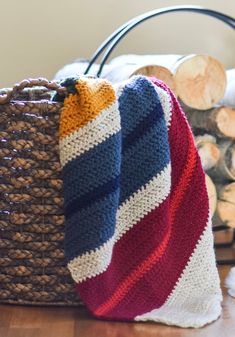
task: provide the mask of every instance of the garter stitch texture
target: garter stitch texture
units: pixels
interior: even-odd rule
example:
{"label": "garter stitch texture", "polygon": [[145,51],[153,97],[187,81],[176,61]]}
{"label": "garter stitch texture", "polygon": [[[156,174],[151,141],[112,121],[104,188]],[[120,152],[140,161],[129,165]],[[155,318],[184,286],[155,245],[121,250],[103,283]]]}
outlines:
{"label": "garter stitch texture", "polygon": [[115,89],[107,80],[82,77],[74,81],[74,87],[69,96],[65,99],[60,121],[60,156],[63,173],[66,226],[65,249],[69,269],[81,298],[89,309],[96,317],[113,320],[142,321],[150,320],[183,327],[200,327],[218,318],[221,312],[221,291],[215,261],[212,232],[204,174],[189,125],[176,99],[168,87],[160,81],[137,75]]}

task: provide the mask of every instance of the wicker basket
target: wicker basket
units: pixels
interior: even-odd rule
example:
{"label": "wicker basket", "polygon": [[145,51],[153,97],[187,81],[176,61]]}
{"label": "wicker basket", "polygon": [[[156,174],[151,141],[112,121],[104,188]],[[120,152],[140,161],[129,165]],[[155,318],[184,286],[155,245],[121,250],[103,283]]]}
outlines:
{"label": "wicker basket", "polygon": [[[63,200],[61,194],[62,181],[60,175],[60,166],[58,154],[58,128],[61,103],[51,101],[51,94],[57,91],[63,94],[65,89],[57,84],[44,79],[24,81],[9,91],[0,91],[0,98],[0,303],[38,304],[75,305],[81,303],[74,290],[74,285],[66,266],[63,247],[64,231]],[[41,86],[36,88],[22,90],[26,87]]]}

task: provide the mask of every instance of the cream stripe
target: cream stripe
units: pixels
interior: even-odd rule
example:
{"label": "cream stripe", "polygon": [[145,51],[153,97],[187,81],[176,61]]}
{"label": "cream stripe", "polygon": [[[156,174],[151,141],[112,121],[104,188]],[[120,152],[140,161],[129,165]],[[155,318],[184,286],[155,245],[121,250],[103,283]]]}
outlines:
{"label": "cream stripe", "polygon": [[88,252],[79,257],[75,258],[68,264],[68,268],[70,271],[73,279],[77,282],[81,282],[87,279],[95,276],[101,273],[106,270],[108,266],[112,256],[112,252],[114,243],[114,236],[106,242],[100,247],[93,251]]}
{"label": "cream stripe", "polygon": [[94,119],[90,121],[83,127],[77,130],[76,131],[60,140],[59,144],[60,148],[60,159],[62,167],[70,161],[74,159],[78,156],[92,148],[120,130],[120,115],[118,110],[118,106],[117,101],[108,108],[104,110]]}
{"label": "cream stripe", "polygon": [[117,222],[114,236],[100,247],[93,251],[91,251],[73,259],[68,265],[70,271],[74,280],[77,282],[81,282],[88,278],[93,277],[105,271],[107,268],[111,260],[114,242],[116,242],[141,219],[151,211],[162,203],[170,193],[171,173],[171,167],[169,163],[165,169],[134,194],[125,202],[121,205],[117,212]]}
{"label": "cream stripe", "polygon": [[164,112],[167,128],[169,129],[171,123],[172,111],[172,107],[171,98],[169,94],[163,89],[155,85],[155,89],[160,99],[161,104]]}
{"label": "cream stripe", "polygon": [[144,186],[131,196],[132,197],[121,205],[117,212],[117,226],[115,234],[115,241],[117,241],[136,223],[142,218],[146,215],[152,210],[160,205],[166,198],[170,194],[171,180],[171,167],[169,163],[162,172],[161,172]]}
{"label": "cream stripe", "polygon": [[183,327],[191,327],[198,328],[217,319],[221,312],[221,303],[222,297],[218,272],[216,268],[215,258],[213,246],[213,238],[211,226],[211,220],[209,220],[205,230],[198,242],[195,249],[172,292],[165,303],[159,308],[138,316],[134,319],[137,321],[147,321],[149,320],[164,323],[170,325],[175,325]]}

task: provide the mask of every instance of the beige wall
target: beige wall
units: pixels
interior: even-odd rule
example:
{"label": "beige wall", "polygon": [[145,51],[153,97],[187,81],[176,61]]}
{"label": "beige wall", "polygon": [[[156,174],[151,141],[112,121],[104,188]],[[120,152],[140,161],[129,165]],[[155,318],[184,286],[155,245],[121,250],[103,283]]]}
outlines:
{"label": "beige wall", "polygon": [[[180,0],[82,0],[0,0],[0,26],[1,36],[0,65],[0,86],[10,86],[22,78],[44,76],[50,79],[60,67],[78,57],[90,57],[92,53],[103,40],[115,29],[127,20],[146,11],[166,6],[186,3]],[[235,67],[235,31],[212,19],[196,14],[168,14],[158,19],[154,19],[144,24],[129,35],[127,39],[121,43],[115,55],[129,52],[136,53],[177,53],[181,54],[196,53],[208,53],[215,56],[224,63],[226,67]],[[235,0],[207,0],[201,1],[189,0],[189,4],[200,5],[222,11],[235,17]]]}

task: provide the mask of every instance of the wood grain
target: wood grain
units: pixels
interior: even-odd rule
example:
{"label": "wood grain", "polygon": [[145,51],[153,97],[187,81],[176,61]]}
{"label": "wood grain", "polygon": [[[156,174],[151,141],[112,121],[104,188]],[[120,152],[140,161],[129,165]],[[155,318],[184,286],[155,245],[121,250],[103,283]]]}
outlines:
{"label": "wood grain", "polygon": [[[130,323],[101,321],[92,318],[85,308],[35,307],[29,307],[6,305],[0,305],[0,337],[174,337],[224,337],[235,337],[235,299],[227,295],[226,289],[223,289],[224,293],[223,310],[221,318],[215,322],[201,329],[183,329],[175,327],[171,327],[154,323]],[[230,267],[222,265],[219,269],[222,282],[227,274]]]}

